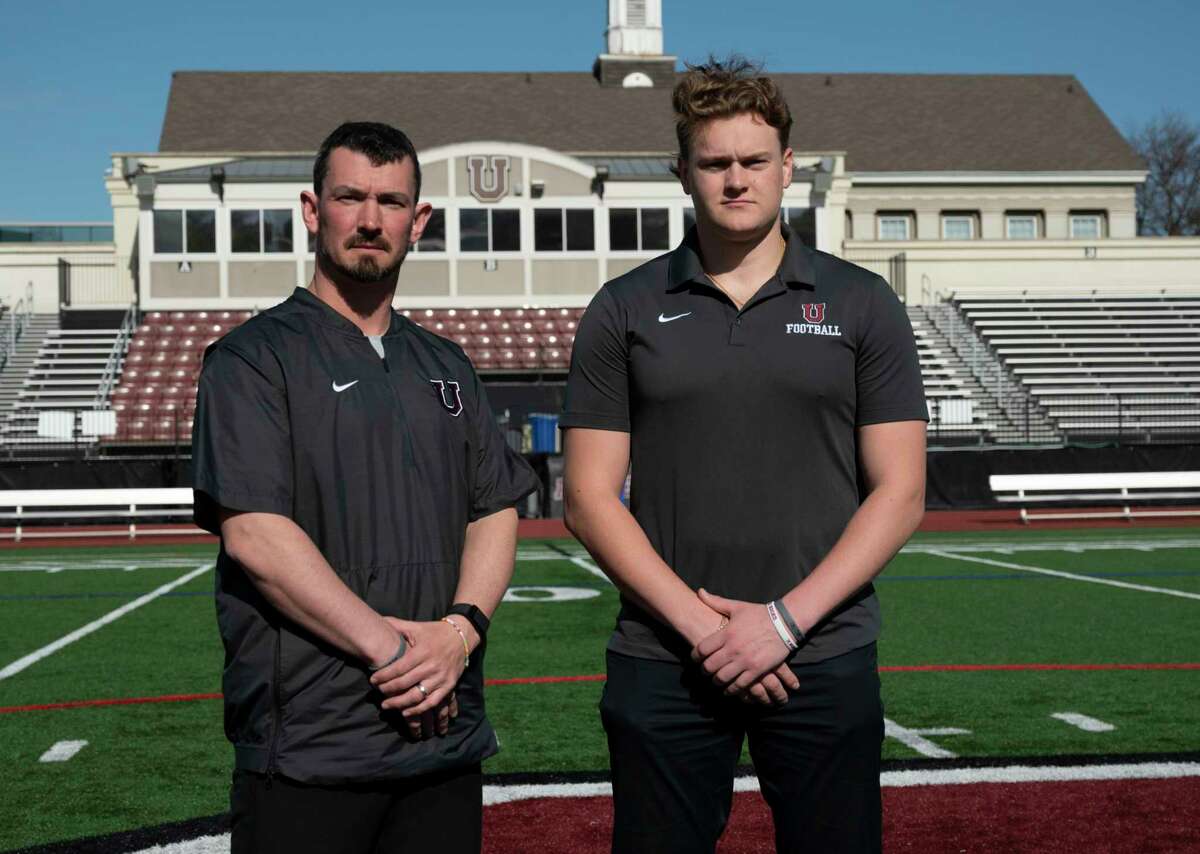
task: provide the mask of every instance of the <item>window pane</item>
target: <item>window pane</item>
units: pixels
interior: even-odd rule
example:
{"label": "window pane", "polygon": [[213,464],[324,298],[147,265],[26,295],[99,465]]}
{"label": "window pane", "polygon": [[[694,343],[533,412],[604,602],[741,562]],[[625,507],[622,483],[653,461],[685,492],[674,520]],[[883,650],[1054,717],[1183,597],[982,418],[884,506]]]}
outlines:
{"label": "window pane", "polygon": [[1037,235],[1036,232],[1036,219],[1031,216],[1015,216],[1007,218],[1007,236],[1011,239],[1035,239]]}
{"label": "window pane", "polygon": [[563,247],[563,210],[557,209],[538,209],[534,211],[535,251],[561,251]]}
{"label": "window pane", "polygon": [[956,217],[945,217],[943,220],[943,238],[953,240],[960,240],[971,239],[972,235],[972,220],[968,217]]}
{"label": "window pane", "polygon": [[816,242],[816,233],[815,211],[811,208],[786,208],[786,217],[789,227],[801,240],[808,248],[815,248]]}
{"label": "window pane", "polygon": [[233,252],[260,252],[259,228],[260,212],[256,210],[231,210],[230,215],[231,239],[231,248]]}
{"label": "window pane", "polygon": [[418,251],[445,251],[446,247],[445,222],[445,209],[434,209],[420,240],[417,245]]}
{"label": "window pane", "polygon": [[1099,217],[1093,216],[1077,216],[1071,218],[1071,236],[1075,238],[1100,238],[1100,224]]}
{"label": "window pane", "polygon": [[460,251],[488,251],[488,212],[484,209],[460,209]]}
{"label": "window pane", "polygon": [[594,240],[594,211],[590,209],[568,209],[566,213],[566,228],[567,232],[566,245],[567,250],[574,251],[593,251],[595,247]]}
{"label": "window pane", "polygon": [[153,217],[154,239],[154,251],[161,253],[181,253],[183,249],[182,218],[183,212],[179,210],[155,210]]}
{"label": "window pane", "polygon": [[630,250],[634,251],[638,250],[637,217],[637,209],[623,208],[610,209],[609,217],[610,239],[610,250]]}
{"label": "window pane", "polygon": [[291,252],[293,247],[292,230],[292,211],[288,209],[263,210],[264,226],[264,243],[266,252]]}
{"label": "window pane", "polygon": [[907,217],[880,217],[880,240],[908,240],[908,221]]}
{"label": "window pane", "polygon": [[669,246],[668,210],[664,208],[648,208],[641,211],[641,249],[646,250],[666,250]]}
{"label": "window pane", "polygon": [[512,209],[505,209],[499,210],[493,209],[491,213],[492,217],[492,251],[520,251],[520,228],[519,211]]}
{"label": "window pane", "polygon": [[188,253],[212,253],[216,251],[215,242],[215,211],[207,210],[188,210],[186,214],[186,248]]}
{"label": "window pane", "polygon": [[694,208],[683,208],[683,224],[685,233],[693,227],[694,227],[696,221]]}

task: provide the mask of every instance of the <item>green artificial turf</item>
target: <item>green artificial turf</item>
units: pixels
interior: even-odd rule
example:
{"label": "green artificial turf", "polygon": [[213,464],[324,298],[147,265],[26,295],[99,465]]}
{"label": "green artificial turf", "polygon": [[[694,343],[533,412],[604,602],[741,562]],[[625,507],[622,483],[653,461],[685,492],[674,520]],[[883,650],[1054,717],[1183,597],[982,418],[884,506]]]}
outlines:
{"label": "green artificial turf", "polygon": [[[1200,745],[1200,670],[898,672],[888,668],[934,665],[1080,664],[1101,665],[1200,662],[1200,600],[1033,573],[1008,564],[1191,593],[1200,593],[1200,529],[1093,529],[1074,531],[1032,529],[981,534],[919,534],[877,581],[885,622],[879,646],[886,716],[908,730],[954,727],[969,733],[927,737],[960,757],[1015,758],[1197,751]],[[0,800],[0,849],[119,831],[225,810],[231,749],[224,740],[219,699],[0,713],[0,758],[6,765],[5,797]],[[212,572],[208,572],[0,682],[0,707],[99,699],[218,693],[223,655],[215,624]],[[114,546],[95,549],[9,549],[0,554],[0,668],[214,559],[213,546]],[[512,584],[525,588],[576,587],[599,595],[565,602],[512,601],[502,604],[490,635],[485,672],[492,679],[599,675],[618,604],[613,586],[558,553],[583,555],[576,542],[522,542],[522,553],[550,559],[520,560]],[[490,685],[486,701],[503,750],[485,764],[485,773],[605,771],[607,751],[597,709],[602,682],[582,682]],[[67,763],[41,764],[37,758],[57,741],[82,739],[90,743]],[[1114,725],[1110,733],[1088,733],[1050,717],[1055,712],[1078,712]],[[885,759],[915,759],[922,754],[890,737],[883,746]]]}

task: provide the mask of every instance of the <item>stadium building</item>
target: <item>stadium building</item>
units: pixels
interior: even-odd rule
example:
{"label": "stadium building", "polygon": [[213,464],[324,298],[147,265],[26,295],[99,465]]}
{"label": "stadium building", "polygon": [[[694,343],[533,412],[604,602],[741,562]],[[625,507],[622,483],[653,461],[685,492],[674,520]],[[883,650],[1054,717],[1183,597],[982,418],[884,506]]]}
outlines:
{"label": "stadium building", "polygon": [[[664,51],[661,1],[609,0],[605,43],[590,72],[469,73],[177,72],[173,76],[157,152],[116,152],[106,179],[114,219],[91,230],[0,224],[0,284],[7,365],[0,377],[0,450],[12,457],[70,452],[99,457],[168,444],[184,457],[202,347],[250,313],[277,303],[310,278],[315,256],[300,217],[299,193],[310,186],[313,155],[323,136],[344,120],[380,120],[403,128],[417,144],[433,222],[402,268],[396,306],[462,344],[494,389],[493,397],[527,450],[553,451],[521,430],[531,410],[555,411],[567,365],[575,321],[600,285],[678,244],[694,215],[671,170],[675,147],[670,95],[679,62]],[[1080,82],[1070,75],[955,75],[774,73],[794,112],[795,179],[785,195],[783,217],[813,246],[884,274],[908,306],[922,351],[934,446],[1065,445],[1083,441],[1192,443],[1200,421],[1200,299],[1200,239],[1138,237],[1134,197],[1145,167]]]}

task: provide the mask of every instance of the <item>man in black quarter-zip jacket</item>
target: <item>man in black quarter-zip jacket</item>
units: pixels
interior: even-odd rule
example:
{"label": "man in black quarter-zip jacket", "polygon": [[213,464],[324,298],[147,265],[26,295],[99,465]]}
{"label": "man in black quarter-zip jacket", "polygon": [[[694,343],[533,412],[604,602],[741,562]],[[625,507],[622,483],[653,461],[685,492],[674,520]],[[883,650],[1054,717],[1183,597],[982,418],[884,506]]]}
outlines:
{"label": "man in black quarter-zip jacket", "polygon": [[496,737],[484,714],[482,660],[487,626],[512,574],[517,522],[513,505],[537,486],[529,466],[505,446],[472,365],[460,348],[391,310],[401,264],[428,221],[433,208],[419,201],[420,171],[415,150],[405,134],[386,125],[360,122],[341,125],[324,141],[314,164],[314,191],[301,194],[304,222],[318,244],[312,283],[210,346],[200,381],[193,443],[197,524],[221,536],[215,600],[224,650],[225,729],[237,757],[231,791],[233,852],[479,851],[481,842],[481,761],[497,751]]}

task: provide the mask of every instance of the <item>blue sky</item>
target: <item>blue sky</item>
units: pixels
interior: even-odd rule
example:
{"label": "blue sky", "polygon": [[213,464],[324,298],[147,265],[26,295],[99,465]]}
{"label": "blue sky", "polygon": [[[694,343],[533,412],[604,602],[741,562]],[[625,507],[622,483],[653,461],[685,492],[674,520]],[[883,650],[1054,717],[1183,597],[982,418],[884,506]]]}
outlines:
{"label": "blue sky", "polygon": [[[605,0],[459,0],[437,3],[385,2],[350,6],[298,0],[287,2],[105,3],[59,0],[5,1],[0,17],[0,222],[112,219],[102,175],[113,151],[152,151],[156,148],[172,70],[588,70],[602,46]],[[1138,4],[1105,0],[1010,0],[1006,2],[859,0],[808,3],[753,0],[664,0],[665,50],[688,60],[735,51],[766,61],[768,70],[854,72],[1074,73],[1122,131],[1169,108],[1200,124],[1200,68],[1194,43],[1200,30],[1200,1],[1148,0]]]}

